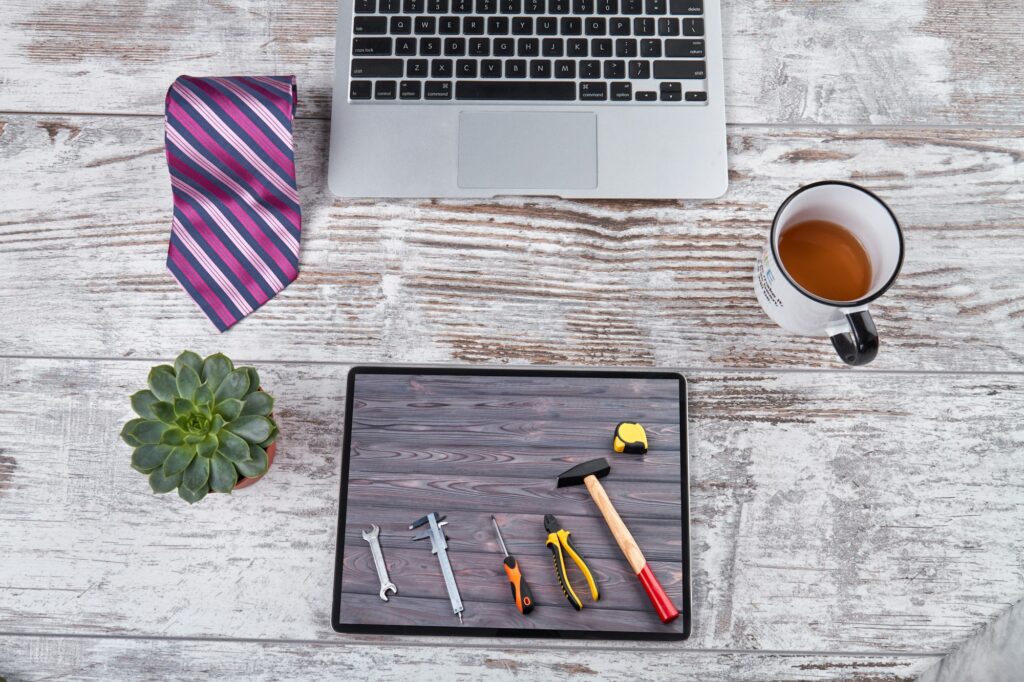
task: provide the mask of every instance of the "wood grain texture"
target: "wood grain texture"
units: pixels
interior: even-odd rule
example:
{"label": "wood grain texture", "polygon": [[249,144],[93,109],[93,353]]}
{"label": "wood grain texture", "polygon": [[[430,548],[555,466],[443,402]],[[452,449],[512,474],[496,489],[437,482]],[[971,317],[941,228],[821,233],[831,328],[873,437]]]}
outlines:
{"label": "wood grain texture", "polygon": [[[1017,67],[1024,56],[1020,35],[1024,9],[1017,0],[914,0],[894,5],[883,0],[849,3],[787,2],[783,0],[726,0],[723,5],[728,120],[737,123],[835,123],[846,124],[955,123],[1024,124],[1024,111],[1017,104],[1024,93],[1024,78]],[[332,86],[336,3],[332,0],[295,0],[286,4],[261,0],[180,3],[173,0],[75,0],[64,3],[39,3],[32,0],[8,0],[0,20],[0,61],[3,65],[2,109],[24,111],[129,113],[161,114],[165,90],[177,75],[297,74],[300,94],[300,116],[329,117]]]}
{"label": "wood grain texture", "polygon": [[580,202],[553,200],[350,202],[330,198],[325,187],[327,123],[298,122],[299,183],[304,213],[301,275],[293,285],[229,333],[220,336],[165,270],[170,199],[160,119],[93,117],[1,116],[0,163],[17,182],[0,207],[0,308],[6,313],[0,343],[5,353],[19,355],[166,357],[186,347],[248,359],[509,363],[715,367],[840,367],[827,340],[786,335],[763,314],[753,294],[752,268],[776,207],[794,188],[826,176],[853,179],[876,191],[890,203],[906,229],[907,257],[900,280],[874,308],[884,347],[873,369],[1021,370],[1024,359],[1019,340],[1024,327],[1024,185],[1021,181],[1024,133],[998,130],[782,130],[775,128],[733,128],[730,135],[732,186],[725,198],[714,202]]}
{"label": "wood grain texture", "polygon": [[[1024,589],[1024,508],[1021,504],[1024,439],[1016,417],[1024,406],[1024,377],[991,375],[933,376],[875,373],[704,373],[691,376],[691,496],[695,630],[686,647],[731,650],[945,653],[1008,607]],[[394,641],[337,636],[329,627],[345,367],[331,364],[260,364],[262,381],[276,398],[282,433],[279,455],[265,480],[230,497],[216,495],[191,508],[175,497],[152,496],[144,478],[128,467],[128,449],[116,439],[119,427],[131,414],[126,396],[143,384],[149,362],[0,359],[0,454],[5,460],[0,506],[0,620],[6,633],[321,640],[327,642]],[[460,543],[496,551],[484,525],[478,538],[452,537]],[[527,526],[509,519],[507,541],[523,544]],[[599,530],[581,517],[565,519],[581,536]],[[647,650],[640,642],[623,650]]]}
{"label": "wood grain texture", "polygon": [[[447,550],[464,607],[463,622],[468,627],[683,634],[684,618],[663,626],[636,577],[617,550],[613,536],[584,487],[556,488],[556,477],[571,466],[560,453],[567,446],[587,452],[586,460],[607,456],[613,468],[605,481],[627,523],[643,522],[644,542],[660,555],[673,554],[674,560],[651,565],[677,606],[686,612],[682,557],[684,460],[681,385],[678,379],[585,377],[477,376],[363,373],[356,376],[347,487],[346,521],[340,619],[342,624],[458,627],[430,541],[413,542],[410,524],[433,510],[447,516],[446,535],[463,541]],[[601,595],[599,602],[586,597],[581,613],[570,608],[560,589],[545,542],[544,514],[556,514],[595,575]],[[491,514],[505,518],[516,515],[506,541],[533,587],[537,609],[527,618],[515,611],[490,518]],[[650,440],[660,449],[659,470],[674,469],[664,480],[647,470],[645,456],[614,455],[611,444],[616,423],[631,419],[650,426]],[[366,542],[359,535],[372,523],[380,527],[390,575],[400,592],[386,604],[379,599],[379,580]],[[461,459],[431,457],[431,446],[449,444],[469,450],[478,443],[517,452],[487,467],[464,465]],[[366,469],[361,454],[382,444],[397,451],[384,472],[372,456]],[[578,532],[577,517],[590,517],[587,535]],[[568,560],[570,579],[583,584],[575,566]],[[406,460],[421,465],[406,470]],[[527,452],[532,444],[544,449]],[[433,465],[424,471],[424,459]]]}
{"label": "wood grain texture", "polygon": [[680,682],[788,680],[794,682],[818,682],[829,680],[876,682],[909,682],[939,658],[893,655],[867,656],[764,653],[697,652],[682,650],[631,652],[500,645],[487,649],[423,645],[310,643],[241,642],[0,636],[0,656],[10,660],[5,669],[10,682],[41,682],[55,678],[105,682],[113,678],[160,682],[169,679],[209,678],[260,681],[314,679],[372,680],[378,682],[430,679],[457,680],[509,680],[538,679],[605,680],[670,679]]}

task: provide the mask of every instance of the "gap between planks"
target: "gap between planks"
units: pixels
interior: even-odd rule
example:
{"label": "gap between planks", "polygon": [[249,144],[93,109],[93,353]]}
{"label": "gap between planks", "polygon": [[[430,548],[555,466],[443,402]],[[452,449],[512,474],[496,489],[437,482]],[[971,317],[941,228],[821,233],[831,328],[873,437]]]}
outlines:
{"label": "gap between planks", "polygon": [[[458,642],[459,649],[492,650],[526,649],[556,651],[585,649],[589,651],[642,651],[646,653],[713,654],[747,655],[885,657],[931,658],[945,655],[950,652],[873,651],[805,650],[698,648],[660,645],[642,642],[630,642],[625,645],[600,644],[585,640],[578,640],[556,643],[546,640],[519,638],[504,641],[497,638],[478,638],[473,641]],[[102,634],[6,632],[0,631],[0,637],[19,638],[177,642],[205,642],[286,645],[305,645],[330,647],[379,646],[386,640],[387,646],[402,647],[420,647],[435,642],[445,647],[444,638],[403,639],[392,636],[338,635],[338,640],[234,638],[227,637],[106,635]]]}

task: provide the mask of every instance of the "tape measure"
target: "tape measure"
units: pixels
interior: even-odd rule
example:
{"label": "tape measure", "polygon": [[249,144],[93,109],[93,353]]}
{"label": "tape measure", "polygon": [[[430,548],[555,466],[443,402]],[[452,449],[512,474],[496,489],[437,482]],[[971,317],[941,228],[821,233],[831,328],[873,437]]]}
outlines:
{"label": "tape measure", "polygon": [[620,422],[616,427],[613,439],[613,448],[615,452],[629,454],[646,454],[648,450],[648,442],[645,430],[641,424],[633,422]]}

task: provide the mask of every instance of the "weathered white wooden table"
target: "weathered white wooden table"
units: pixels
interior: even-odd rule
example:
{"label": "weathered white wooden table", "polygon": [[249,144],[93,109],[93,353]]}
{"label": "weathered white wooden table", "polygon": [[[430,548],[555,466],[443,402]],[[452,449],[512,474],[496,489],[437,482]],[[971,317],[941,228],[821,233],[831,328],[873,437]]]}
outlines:
{"label": "weathered white wooden table", "polygon": [[[226,678],[444,679],[529,677],[715,680],[912,679],[1024,596],[1024,100],[1024,6],[1018,0],[834,1],[728,0],[724,2],[731,188],[713,202],[579,202],[552,200],[352,202],[334,200],[324,187],[335,12],[333,0],[4,0],[0,21],[0,675],[10,678],[171,679],[208,675]],[[329,618],[345,372],[350,363],[372,361],[681,367],[692,380],[691,434],[695,628],[685,645],[347,637],[331,632]],[[301,278],[255,316],[219,336],[163,269],[171,203],[162,142],[162,97],[179,74],[298,74],[301,101],[297,140],[304,219]],[[823,178],[853,179],[887,199],[905,225],[908,253],[902,278],[875,310],[885,346],[870,370],[849,371],[838,365],[826,341],[786,336],[759,311],[751,287],[751,267],[775,207],[796,186]],[[266,480],[238,495],[212,497],[195,506],[151,494],[116,434],[149,367],[187,347],[256,363],[278,401],[283,446]]]}

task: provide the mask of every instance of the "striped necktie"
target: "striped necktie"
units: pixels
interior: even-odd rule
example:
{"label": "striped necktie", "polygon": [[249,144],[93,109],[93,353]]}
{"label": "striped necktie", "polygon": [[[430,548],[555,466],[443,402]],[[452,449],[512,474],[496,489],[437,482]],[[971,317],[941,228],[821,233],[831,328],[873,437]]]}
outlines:
{"label": "striped necktie", "polygon": [[203,78],[180,76],[167,92],[165,115],[165,143],[173,194],[174,210],[167,266],[175,278],[222,333],[289,285],[298,275],[301,222],[300,205],[296,188],[293,143],[293,122],[296,100],[295,76]]}

